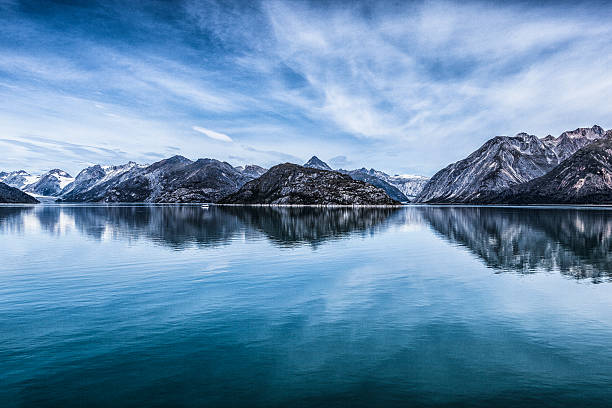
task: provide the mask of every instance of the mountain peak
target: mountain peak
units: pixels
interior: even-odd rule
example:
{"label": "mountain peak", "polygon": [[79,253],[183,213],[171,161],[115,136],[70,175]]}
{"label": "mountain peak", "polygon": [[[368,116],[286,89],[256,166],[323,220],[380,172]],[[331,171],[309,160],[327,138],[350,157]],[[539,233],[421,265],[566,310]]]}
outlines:
{"label": "mountain peak", "polygon": [[332,170],[332,168],[316,156],[312,156],[310,160],[303,165],[305,167],[323,170]]}

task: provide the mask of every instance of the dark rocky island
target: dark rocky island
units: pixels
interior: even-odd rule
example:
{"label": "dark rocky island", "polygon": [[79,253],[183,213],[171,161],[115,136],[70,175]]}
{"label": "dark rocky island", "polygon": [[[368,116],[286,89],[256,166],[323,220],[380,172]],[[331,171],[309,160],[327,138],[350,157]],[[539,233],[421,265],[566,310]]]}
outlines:
{"label": "dark rocky island", "polygon": [[8,186],[7,184],[0,182],[0,203],[23,204],[36,204],[40,202],[28,194],[27,194],[16,188]]}
{"label": "dark rocky island", "polygon": [[289,163],[285,163],[273,167],[259,178],[245,184],[241,189],[218,202],[224,204],[265,204],[288,205],[399,205],[400,203],[392,199],[381,189],[361,181],[353,180],[350,176],[333,171],[311,168]]}

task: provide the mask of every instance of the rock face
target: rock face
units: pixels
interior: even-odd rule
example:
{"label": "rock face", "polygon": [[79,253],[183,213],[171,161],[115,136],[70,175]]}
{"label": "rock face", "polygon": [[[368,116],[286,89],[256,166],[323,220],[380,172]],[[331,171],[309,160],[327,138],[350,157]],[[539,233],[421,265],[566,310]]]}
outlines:
{"label": "rock face", "polygon": [[353,180],[350,176],[333,171],[317,169],[286,163],[273,167],[261,177],[246,184],[238,191],[221,200],[220,203],[233,204],[287,204],[310,205],[395,205],[400,204],[388,196],[383,190],[361,181]]}
{"label": "rock face", "polygon": [[38,176],[34,176],[27,172],[23,170],[11,172],[3,172],[4,176],[0,176],[0,181],[10,186],[23,190],[26,186],[34,183],[38,181],[40,177]]}
{"label": "rock face", "polygon": [[387,182],[376,173],[385,173],[375,171],[374,169],[368,170],[364,168],[350,171],[346,170],[337,170],[340,172],[348,175],[355,180],[363,181],[368,183],[385,191],[390,198],[400,202],[408,202],[409,200],[397,187]]}
{"label": "rock face", "polygon": [[10,186],[4,183],[0,182],[0,203],[8,203],[31,204],[35,204],[39,202],[39,201],[18,189]]}
{"label": "rock face", "polygon": [[488,198],[487,202],[514,204],[608,204],[612,203],[612,131],[607,137],[597,140],[581,149],[545,175],[520,185],[514,187],[498,195]]}
{"label": "rock face", "polygon": [[317,157],[313,156],[310,160],[303,165],[305,167],[323,170],[330,170],[331,172],[332,168],[329,165],[322,161]]}
{"label": "rock face", "polygon": [[23,189],[26,192],[44,196],[58,196],[66,186],[74,181],[74,179],[71,175],[64,171],[59,169],[54,169],[42,175],[39,180],[34,183],[25,186]]}
{"label": "rock face", "polygon": [[216,202],[222,197],[236,191],[244,184],[252,179],[233,168],[230,164],[212,159],[200,159],[195,162],[181,156],[175,156],[145,167],[134,165],[127,169],[114,170],[117,174],[111,177],[104,176],[100,179],[102,173],[99,167],[86,169],[87,173],[82,175],[82,181],[88,181],[94,185],[83,191],[68,191],[62,195],[62,201],[75,202],[159,202],[177,203],[196,202]]}
{"label": "rock face", "polygon": [[245,165],[247,166],[242,167],[244,166],[235,167],[235,169],[244,175],[248,177],[250,177],[254,179],[259,177],[265,173],[268,170],[264,168],[256,165]]}
{"label": "rock face", "polygon": [[435,174],[416,198],[418,202],[441,203],[462,203],[481,202],[483,198],[544,175],[579,149],[602,137],[605,132],[600,126],[590,128],[580,128],[570,132],[565,132],[556,138],[550,136],[540,139],[535,136],[521,133],[514,137],[498,136],[488,141],[479,149],[471,154],[467,158],[452,164]]}

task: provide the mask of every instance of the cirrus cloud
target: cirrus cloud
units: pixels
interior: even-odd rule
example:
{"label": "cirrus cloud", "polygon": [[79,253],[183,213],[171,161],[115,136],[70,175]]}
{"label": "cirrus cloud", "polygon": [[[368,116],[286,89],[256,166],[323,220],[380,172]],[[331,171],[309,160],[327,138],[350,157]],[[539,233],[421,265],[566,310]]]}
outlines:
{"label": "cirrus cloud", "polygon": [[193,126],[192,129],[198,132],[203,134],[209,138],[225,142],[233,142],[232,138],[225,134],[208,129],[198,126]]}

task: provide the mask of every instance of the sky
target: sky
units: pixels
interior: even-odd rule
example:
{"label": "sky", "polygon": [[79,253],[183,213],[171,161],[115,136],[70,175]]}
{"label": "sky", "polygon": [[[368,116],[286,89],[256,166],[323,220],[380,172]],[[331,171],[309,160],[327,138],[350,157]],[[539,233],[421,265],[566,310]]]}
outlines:
{"label": "sky", "polygon": [[0,170],[25,169],[34,173],[59,167],[73,173],[92,164],[151,163],[178,153],[191,159],[210,157],[236,165],[255,164],[267,167],[283,162],[303,163],[315,154],[335,168],[375,168],[393,174],[419,174],[429,176],[450,163],[463,158],[493,136],[526,132],[540,136],[597,124],[607,129],[612,126],[612,6],[605,3],[426,1],[221,1],[195,0],[173,1],[32,1],[0,0]]}

